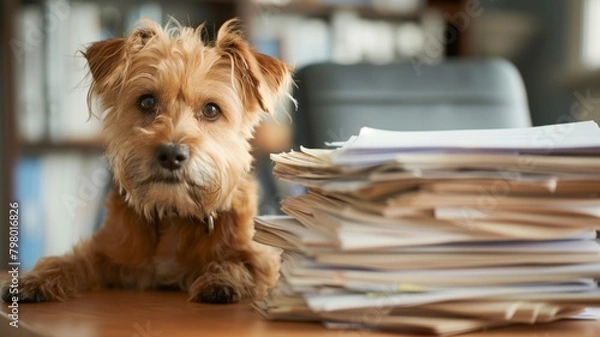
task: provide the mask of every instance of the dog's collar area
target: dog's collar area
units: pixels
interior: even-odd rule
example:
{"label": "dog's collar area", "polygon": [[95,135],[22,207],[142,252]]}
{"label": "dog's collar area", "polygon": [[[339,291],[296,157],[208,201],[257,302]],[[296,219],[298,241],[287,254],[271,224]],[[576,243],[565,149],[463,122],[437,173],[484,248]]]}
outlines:
{"label": "dog's collar area", "polygon": [[[213,213],[204,216],[202,222],[206,225],[205,229],[205,233],[209,236],[213,234],[215,225],[215,221],[216,215]],[[166,209],[166,214],[167,218],[175,218],[180,217],[179,213],[174,209]],[[127,193],[121,186],[118,190],[118,195],[127,199]],[[154,210],[154,217],[157,221],[160,217],[158,213],[158,210]]]}

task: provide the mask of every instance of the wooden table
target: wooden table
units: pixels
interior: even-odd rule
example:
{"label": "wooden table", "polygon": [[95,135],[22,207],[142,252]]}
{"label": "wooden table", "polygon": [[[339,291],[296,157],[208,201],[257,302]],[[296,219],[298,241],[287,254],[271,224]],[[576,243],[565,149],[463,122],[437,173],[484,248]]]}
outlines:
{"label": "wooden table", "polygon": [[[186,302],[186,293],[176,292],[103,291],[94,293],[88,293],[77,299],[65,302],[26,304],[19,304],[19,329],[9,326],[8,304],[1,303],[0,328],[0,337],[54,336],[59,337],[98,337],[102,336],[119,337],[219,336],[245,337],[286,336],[335,337],[352,337],[407,336],[395,334],[364,331],[329,330],[316,323],[280,322],[270,322],[265,320],[252,309],[249,303],[233,305],[210,305]],[[564,321],[538,326],[514,326],[463,335],[471,337],[496,337],[505,336],[538,337],[600,337],[600,321]]]}

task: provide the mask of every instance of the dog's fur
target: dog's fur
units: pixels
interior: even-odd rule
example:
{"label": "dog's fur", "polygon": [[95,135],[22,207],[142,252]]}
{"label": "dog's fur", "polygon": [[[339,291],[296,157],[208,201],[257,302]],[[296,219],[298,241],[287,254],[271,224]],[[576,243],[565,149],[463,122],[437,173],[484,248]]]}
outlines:
{"label": "dog's fur", "polygon": [[[268,248],[253,242],[253,220],[257,206],[257,187],[251,172],[250,138],[262,112],[273,113],[279,98],[286,93],[290,78],[290,68],[279,60],[255,52],[243,39],[235,27],[236,21],[229,21],[221,27],[214,41],[204,41],[202,27],[194,29],[173,23],[164,28],[143,20],[127,38],[116,38],[94,43],[83,53],[88,62],[92,79],[89,95],[91,106],[98,106],[103,117],[103,131],[106,142],[106,154],[114,174],[115,189],[106,201],[107,217],[99,231],[64,256],[43,258],[20,280],[18,297],[19,301],[41,301],[64,300],[85,291],[108,287],[120,287],[144,289],[168,287],[188,291],[190,301],[229,303],[262,296],[277,279],[278,256]],[[174,171],[163,168],[157,163],[155,152],[158,146],[171,143],[186,146],[190,153],[182,168]],[[140,108],[140,96],[153,94],[157,103],[156,111],[150,113]],[[215,103],[223,114],[213,122],[201,114],[207,103]],[[1,292],[4,301],[13,301],[6,283]],[[214,216],[214,232],[207,233],[207,218]]]}

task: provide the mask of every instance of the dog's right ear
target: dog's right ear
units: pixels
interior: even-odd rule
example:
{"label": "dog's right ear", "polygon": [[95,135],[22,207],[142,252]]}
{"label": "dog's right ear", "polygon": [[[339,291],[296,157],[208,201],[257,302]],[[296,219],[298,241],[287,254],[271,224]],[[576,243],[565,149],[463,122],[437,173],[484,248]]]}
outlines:
{"label": "dog's right ear", "polygon": [[86,59],[93,79],[93,83],[92,87],[95,92],[102,92],[119,87],[120,82],[123,78],[128,57],[138,52],[144,48],[150,39],[156,36],[160,33],[160,27],[155,23],[148,20],[141,20],[135,30],[126,38],[114,38],[96,42],[91,44],[83,53]]}
{"label": "dog's right ear", "polygon": [[117,84],[123,73],[118,68],[125,56],[125,38],[114,38],[96,42],[90,45],[83,54],[87,61],[93,80],[93,87],[95,92],[104,92]]}

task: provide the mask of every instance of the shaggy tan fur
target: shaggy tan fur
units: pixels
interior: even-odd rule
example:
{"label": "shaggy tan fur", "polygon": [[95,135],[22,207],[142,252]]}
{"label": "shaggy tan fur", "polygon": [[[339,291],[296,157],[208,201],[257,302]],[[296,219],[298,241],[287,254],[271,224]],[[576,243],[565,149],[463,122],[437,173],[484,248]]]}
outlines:
{"label": "shaggy tan fur", "polygon": [[[81,292],[106,287],[128,287],[142,289],[173,287],[188,291],[190,300],[221,303],[229,303],[262,296],[276,280],[279,260],[275,252],[252,241],[253,221],[257,206],[257,187],[251,174],[250,138],[262,112],[273,113],[278,100],[285,93],[290,82],[290,68],[278,60],[255,52],[235,30],[235,21],[229,21],[220,29],[215,41],[203,41],[201,27],[194,29],[173,24],[164,29],[150,21],[143,21],[128,37],[96,42],[84,52],[93,79],[89,96],[92,106],[99,106],[107,146],[106,153],[114,173],[115,189],[107,200],[107,217],[102,227],[88,240],[78,245],[67,255],[40,259],[32,271],[20,278],[19,301],[40,301],[65,300]],[[189,157],[180,169],[170,171],[157,164],[156,149],[163,144],[184,145],[189,151]],[[150,113],[140,108],[140,98],[152,94],[156,102],[156,109]],[[210,103],[220,107],[221,115],[215,120],[207,119],[202,111]],[[207,233],[207,218],[211,215],[215,218],[214,232]],[[7,301],[13,298],[6,283],[2,289],[2,298]]]}

